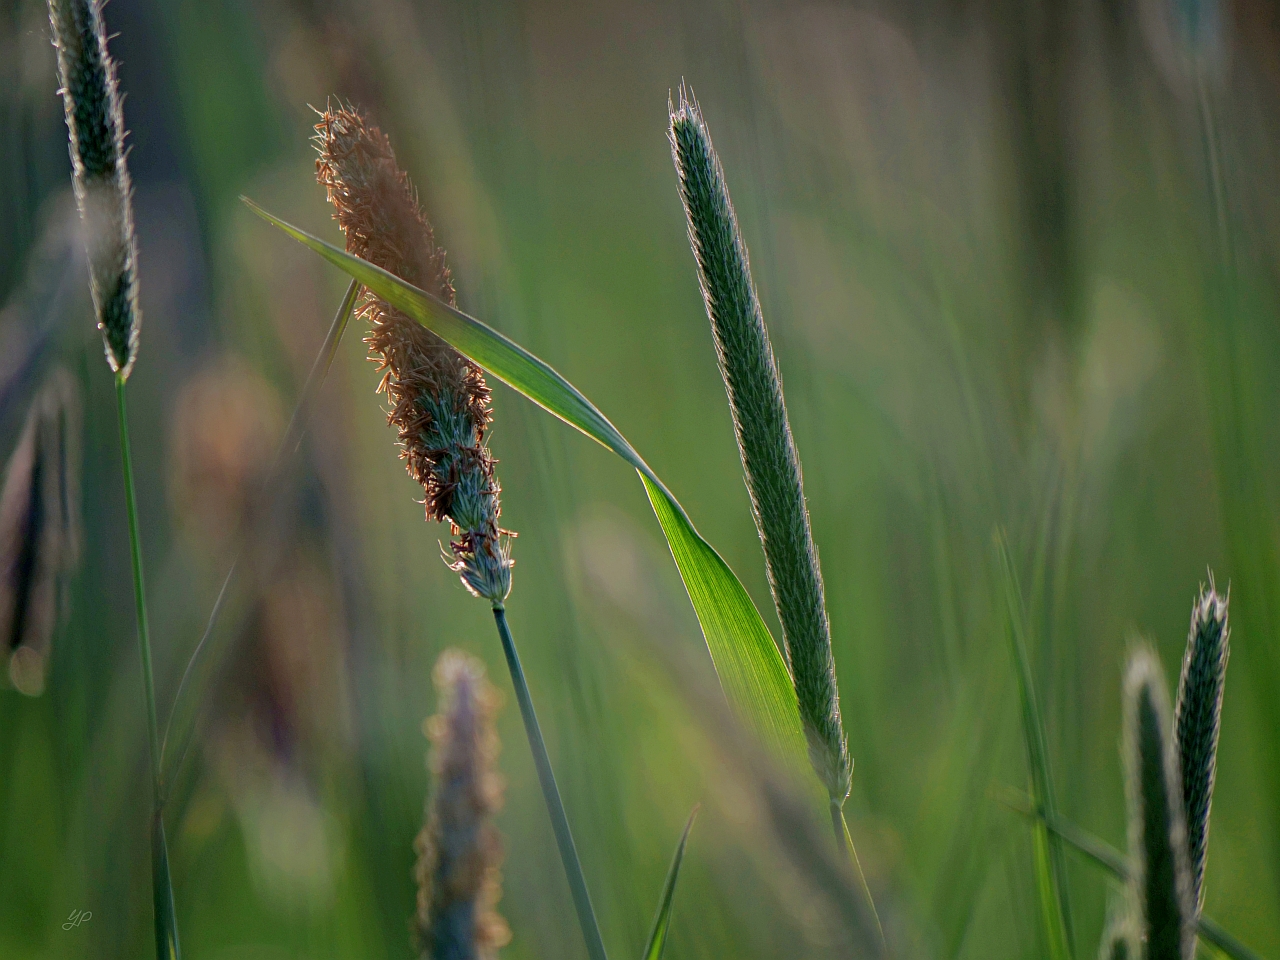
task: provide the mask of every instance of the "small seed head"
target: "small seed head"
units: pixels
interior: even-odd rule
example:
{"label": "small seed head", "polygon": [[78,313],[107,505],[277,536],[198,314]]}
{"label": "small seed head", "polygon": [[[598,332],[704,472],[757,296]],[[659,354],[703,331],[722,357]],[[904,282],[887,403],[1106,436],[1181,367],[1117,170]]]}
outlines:
{"label": "small seed head", "polygon": [[433,745],[429,767],[434,777],[424,828],[415,842],[418,903],[415,925],[423,960],[490,960],[511,937],[506,923],[494,908],[500,897],[501,839],[491,819],[502,805],[503,782],[495,767],[499,745],[493,723],[500,701],[479,660],[452,649],[442,654],[433,674],[440,699],[439,712],[424,725]]}
{"label": "small seed head", "polygon": [[132,188],[125,160],[123,117],[115,64],[108,53],[100,0],[50,0],[50,18],[57,55],[73,169],[73,183],[84,229],[90,267],[91,292],[110,368],[127,379],[137,355],[140,317],[137,299],[137,248],[133,225]]}

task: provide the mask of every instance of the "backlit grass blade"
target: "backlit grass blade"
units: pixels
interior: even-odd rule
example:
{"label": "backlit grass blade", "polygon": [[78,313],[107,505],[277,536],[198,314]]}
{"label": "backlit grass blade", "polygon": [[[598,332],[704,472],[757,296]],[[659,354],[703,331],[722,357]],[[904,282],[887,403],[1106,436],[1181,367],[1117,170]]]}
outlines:
{"label": "backlit grass blade", "polygon": [[379,297],[428,328],[495,377],[618,455],[640,473],[689,595],[727,698],[767,743],[771,743],[788,759],[808,757],[789,673],[773,638],[742,584],[717,552],[702,538],[675,497],[617,429],[590,401],[551,367],[493,329],[377,267],[276,218],[246,199],[251,209],[377,293]]}
{"label": "backlit grass blade", "polygon": [[660,960],[664,950],[671,920],[675,889],[689,835],[700,808],[695,806],[689,817],[668,871],[654,924],[641,960]]}
{"label": "backlit grass blade", "polygon": [[1045,736],[1026,647],[1026,627],[1020,592],[1003,533],[997,532],[996,539],[1007,606],[1010,636],[1018,678],[1023,732],[1028,759],[1031,799],[1038,816],[1033,825],[1033,843],[1038,894],[1050,957],[1054,960],[1068,960],[1073,954],[1066,889],[1065,866],[1060,842],[1046,827],[1045,820],[1056,816]]}

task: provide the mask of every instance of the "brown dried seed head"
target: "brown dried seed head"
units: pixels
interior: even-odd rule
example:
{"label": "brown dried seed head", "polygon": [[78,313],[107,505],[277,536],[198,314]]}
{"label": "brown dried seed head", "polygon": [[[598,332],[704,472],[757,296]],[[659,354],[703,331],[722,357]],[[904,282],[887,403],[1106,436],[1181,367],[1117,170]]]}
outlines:
{"label": "brown dried seed head", "polygon": [[[390,400],[389,422],[396,426],[409,474],[424,487],[427,518],[451,522],[453,565],[471,591],[496,601],[504,599],[510,587],[510,562],[505,533],[498,526],[500,490],[483,436],[490,421],[490,393],[480,369],[427,329],[366,290],[359,314],[370,323],[369,354],[384,373],[379,389]],[[456,300],[448,268],[408,176],[399,167],[387,137],[355,109],[340,106],[326,110],[317,126],[317,180],[324,186],[345,234],[346,249],[453,305]]]}
{"label": "brown dried seed head", "polygon": [[[454,306],[457,298],[443,250],[435,245],[433,229],[421,210],[416,191],[405,172],[399,168],[388,138],[358,111],[342,106],[326,110],[317,126],[317,178],[335,209],[335,217],[346,237],[346,251],[375,264]],[[425,392],[435,397],[444,391],[455,392],[475,425],[479,441],[490,419],[488,390],[481,371],[432,333],[366,290],[359,314],[372,324],[368,342],[372,357],[386,373],[380,387],[393,405],[390,421],[400,427],[402,443],[421,426],[422,411],[415,409],[417,396]],[[414,449],[405,447],[410,471],[419,479]]]}

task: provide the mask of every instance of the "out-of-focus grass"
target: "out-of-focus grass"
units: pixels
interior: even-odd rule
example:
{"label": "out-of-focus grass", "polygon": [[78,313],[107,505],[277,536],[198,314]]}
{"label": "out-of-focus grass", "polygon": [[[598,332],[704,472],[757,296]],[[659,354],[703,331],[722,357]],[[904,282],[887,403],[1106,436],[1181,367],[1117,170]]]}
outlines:
{"label": "out-of-focus grass", "polygon": [[[989,563],[991,530],[1004,526],[1023,591],[1060,814],[1122,848],[1119,679],[1129,632],[1150,636],[1171,675],[1205,567],[1245,605],[1253,564],[1223,534],[1221,462],[1199,336],[1214,259],[1194,114],[1126,5],[1096,9],[1037,47],[994,5],[899,7],[489,4],[330,1],[246,4],[112,0],[134,149],[146,337],[132,397],[142,533],[150,567],[158,696],[170,696],[230,558],[176,478],[171,419],[184,386],[231,353],[289,410],[343,290],[343,278],[269,234],[234,199],[244,192],[312,232],[334,236],[310,173],[308,104],[336,94],[359,100],[392,135],[451,256],[462,305],[553,364],[609,414],[664,478],[776,627],[664,140],[666,92],[686,76],[714,121],[784,379],[824,572],[855,778],[847,815],[879,906],[907,919],[925,955],[1034,956],[1037,945],[1030,831],[986,798],[991,781],[1023,783],[1025,770],[1001,589]],[[445,645],[463,646],[503,675],[487,612],[462,600],[391,447],[361,345],[349,336],[321,395],[280,519],[223,626],[229,654],[168,823],[179,920],[189,956],[408,957],[412,851],[427,783],[419,724],[434,709],[429,668]],[[494,441],[515,548],[522,653],[610,951],[640,951],[677,834],[695,801],[704,807],[683,863],[667,958],[846,955],[839,912],[793,864],[753,781],[706,715],[717,689],[689,606],[628,467],[501,388]],[[81,289],[63,299],[53,345],[86,385],[85,562],[42,700],[0,691],[0,956],[137,956],[150,942],[145,835],[133,819],[147,779],[111,396]],[[1279,117],[1264,84],[1276,41],[1261,29],[1236,32],[1221,124],[1240,290],[1235,322],[1259,513],[1275,510],[1280,355],[1274,270],[1280,195],[1269,177]],[[1250,632],[1242,615],[1233,634],[1206,881],[1206,912],[1265,957],[1280,954],[1279,828],[1265,690],[1250,673],[1277,641]],[[53,294],[30,255],[69,180],[42,3],[14,0],[1,8],[4,137],[0,303],[45,303]],[[578,937],[516,715],[502,716],[508,849],[502,906],[516,937],[504,957],[579,956]],[[1068,861],[1077,942],[1098,943],[1107,888],[1095,871]],[[1065,196],[1064,237],[1045,239],[1035,196]],[[1054,85],[1018,64],[1048,56],[1064,64]],[[12,447],[25,403],[0,417],[0,439]],[[1058,141],[1028,153],[1020,128]],[[77,908],[94,918],[69,932],[60,925]],[[6,311],[4,335],[33,321]]]}

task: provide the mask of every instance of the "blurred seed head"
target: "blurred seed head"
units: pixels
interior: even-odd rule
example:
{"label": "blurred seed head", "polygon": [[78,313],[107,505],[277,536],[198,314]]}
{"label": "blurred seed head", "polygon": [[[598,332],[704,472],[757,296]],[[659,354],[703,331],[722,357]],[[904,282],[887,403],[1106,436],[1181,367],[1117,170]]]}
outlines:
{"label": "blurred seed head", "polygon": [[501,807],[504,784],[495,766],[499,745],[493,721],[500,704],[499,695],[486,678],[483,664],[460,651],[448,650],[438,660],[433,677],[439,696],[439,712],[423,725],[433,745],[429,765],[434,778],[424,826],[414,845],[418,858],[414,871],[418,887],[415,929],[424,960],[490,960],[510,938],[509,928],[494,908],[500,897],[501,839],[491,819]]}
{"label": "blurred seed head", "polygon": [[1195,913],[1187,851],[1187,838],[1180,784],[1170,726],[1170,713],[1164,677],[1157,658],[1149,649],[1140,648],[1131,656],[1125,680],[1124,750],[1126,763],[1130,854],[1133,864],[1132,897],[1147,960],[1191,960],[1194,946]]}
{"label": "blurred seed head", "polygon": [[251,508],[262,490],[284,425],[279,396],[263,378],[235,358],[227,357],[210,364],[182,383],[174,403],[169,438],[169,489],[174,511],[203,550],[212,545],[231,544],[250,521]]}
{"label": "blurred seed head", "polygon": [[1174,724],[1182,794],[1184,804],[1193,898],[1198,912],[1203,900],[1203,885],[1212,797],[1216,773],[1216,755],[1219,737],[1221,710],[1229,652],[1228,597],[1217,595],[1211,576],[1208,590],[1202,587],[1193,611],[1177,694]]}
{"label": "blurred seed head", "polygon": [[[500,487],[484,437],[491,418],[490,392],[480,369],[424,327],[366,290],[359,314],[370,323],[370,357],[384,374],[379,387],[391,404],[387,421],[396,426],[408,472],[424,488],[427,519],[451,523],[451,565],[471,592],[497,603],[507,598],[511,583],[510,535],[500,528]],[[346,238],[346,250],[373,263],[453,306],[457,300],[445,258],[419,205],[416,190],[397,163],[388,138],[355,109],[341,106],[325,110],[317,127],[317,180],[325,188]]]}
{"label": "blurred seed head", "polygon": [[91,291],[110,369],[127,378],[137,355],[140,315],[137,300],[137,248],[133,225],[132,188],[125,160],[124,127],[115,64],[108,53],[100,0],[50,0],[49,9],[70,142],[74,187],[80,211],[89,258]]}
{"label": "blurred seed head", "polygon": [[0,499],[0,623],[4,626],[9,678],[16,689],[33,697],[42,692],[53,635],[66,603],[67,580],[80,560],[79,456],[81,440],[81,414],[78,388],[65,372],[57,370],[36,396],[16,448],[9,461]]}

